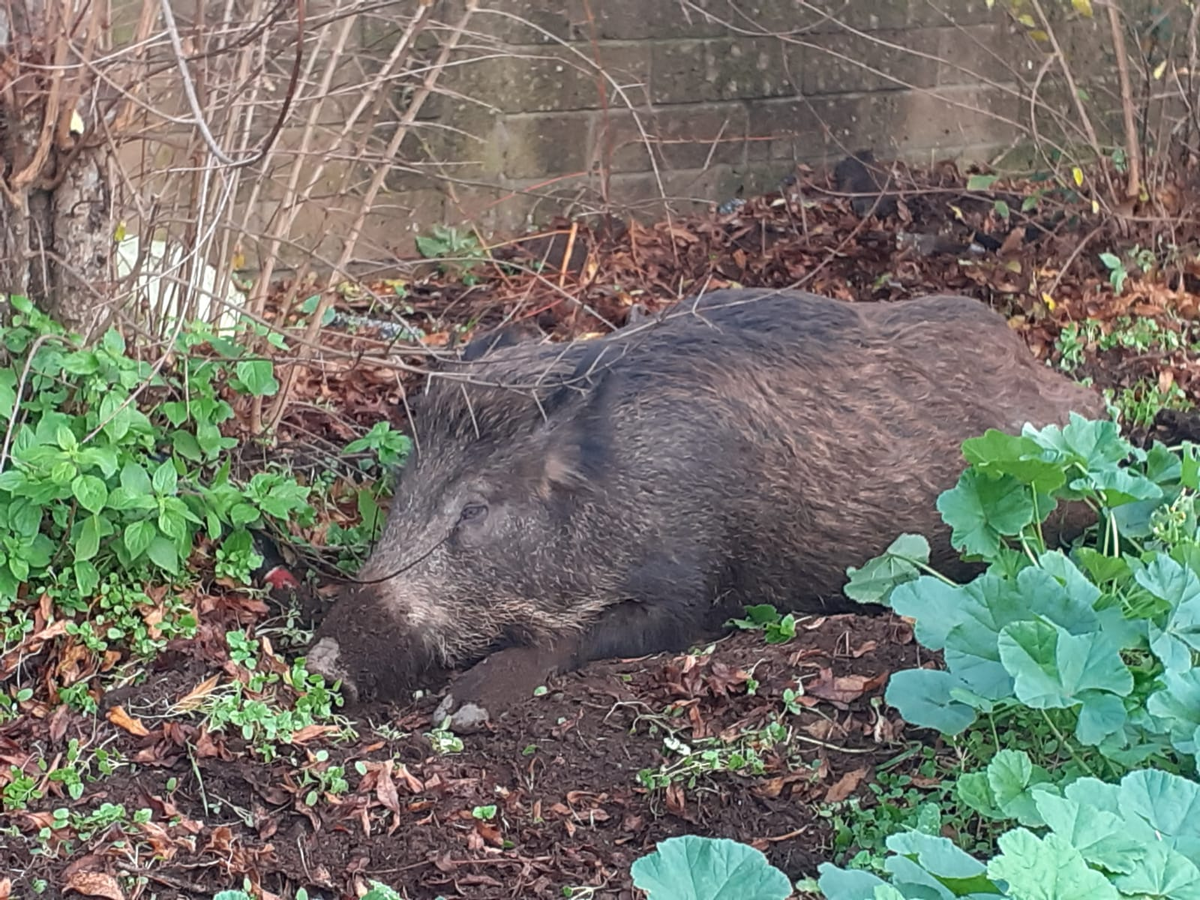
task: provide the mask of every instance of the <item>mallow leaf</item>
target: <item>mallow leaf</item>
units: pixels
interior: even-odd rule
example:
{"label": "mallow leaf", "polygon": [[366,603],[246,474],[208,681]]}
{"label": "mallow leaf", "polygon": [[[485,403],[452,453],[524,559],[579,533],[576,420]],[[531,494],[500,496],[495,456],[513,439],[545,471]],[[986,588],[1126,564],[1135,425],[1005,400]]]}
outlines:
{"label": "mallow leaf", "polygon": [[1123,813],[1136,815],[1143,819],[1157,832],[1161,839],[1195,861],[1200,861],[1200,784],[1189,779],[1159,769],[1141,769],[1126,774],[1122,779],[1118,796]]}
{"label": "mallow leaf", "polygon": [[[1151,842],[1138,852],[1132,870],[1115,878],[1114,883],[1124,894],[1136,897],[1162,897],[1171,900],[1200,900],[1200,870],[1195,863],[1176,850],[1160,842]],[[1104,861],[1107,868],[1115,868],[1106,857]]]}
{"label": "mallow leaf", "polygon": [[1164,687],[1147,698],[1146,709],[1152,715],[1160,718],[1169,725],[1172,745],[1180,752],[1192,755],[1200,755],[1200,666],[1181,673],[1166,670],[1163,674]]}
{"label": "mallow leaf", "polygon": [[1188,671],[1192,666],[1192,650],[1200,650],[1200,580],[1192,569],[1160,552],[1147,566],[1137,568],[1134,579],[1151,594],[1171,605],[1165,626],[1160,627],[1153,622],[1149,622],[1149,636],[1151,649],[1169,671],[1178,673]]}
{"label": "mallow leaf", "polygon": [[1039,792],[1034,799],[1039,815],[1051,830],[1065,839],[1082,854],[1085,860],[1116,872],[1127,873],[1133,871],[1135,861],[1141,856],[1146,844],[1145,835],[1130,829],[1125,819],[1108,811],[1085,806],[1077,801],[1048,792]]}
{"label": "mallow leaf", "polygon": [[861,603],[887,603],[890,594],[897,585],[916,579],[921,574],[914,561],[929,564],[930,548],[927,540],[923,536],[912,534],[901,534],[887,549],[883,554],[868,561],[861,568],[847,567],[848,581],[843,590],[847,597]]}
{"label": "mallow leaf", "polygon": [[1040,826],[1045,823],[1038,809],[1037,800],[1039,792],[1034,790],[1037,786],[1051,784],[1052,778],[1047,770],[1040,766],[1035,766],[1025,752],[1005,749],[998,752],[986,769],[987,782],[996,805],[1005,815],[1028,827]]}
{"label": "mallow leaf", "polygon": [[842,869],[825,861],[818,866],[818,887],[826,900],[906,900],[902,893],[872,873],[859,869]]}
{"label": "mallow leaf", "polygon": [[[969,467],[961,475],[955,488],[945,491],[938,497],[936,505],[944,521],[952,528],[951,541],[953,546],[969,555],[990,558],[1000,549],[1003,537],[1017,535],[1034,520],[1035,507],[1030,491],[1013,476],[1006,475],[993,479]],[[1047,513],[1053,508],[1053,502],[1047,498],[1044,506]]]}
{"label": "mallow leaf", "polygon": [[1114,467],[1131,453],[1132,445],[1121,436],[1118,426],[1110,419],[1090,420],[1072,411],[1065,427],[1051,425],[1038,429],[1028,424],[1022,429],[1022,435],[1032,439],[1040,446],[1057,452],[1065,465],[1074,464],[1088,470],[1100,470]]}
{"label": "mallow leaf", "polygon": [[1010,896],[1031,900],[1118,900],[1120,894],[1103,874],[1088,867],[1082,854],[1064,837],[1052,832],[1042,840],[1023,827],[1002,834],[997,840],[1001,853],[988,862],[988,874],[992,879],[1007,881]]}
{"label": "mallow leaf", "polygon": [[742,900],[748,896],[758,900],[785,900],[792,892],[791,882],[784,873],[770,864],[764,854],[750,846],[730,840],[687,835],[661,841],[654,852],[635,861],[630,869],[634,886],[646,892],[649,900]]}
{"label": "mallow leaf", "polygon": [[1124,697],[1133,689],[1133,678],[1111,639],[1099,632],[1074,635],[1054,623],[1038,620],[1015,623],[1004,628],[999,637],[999,650],[1002,662],[1014,679],[1014,692],[1021,702],[1035,709],[1072,707],[1086,699],[1080,695],[1088,691],[1106,691]]}
{"label": "mallow leaf", "polygon": [[935,729],[945,735],[957,735],[975,722],[976,710],[952,697],[952,691],[963,684],[960,678],[948,671],[916,668],[894,672],[890,677],[885,694],[885,701],[899,712],[905,721],[915,726]]}
{"label": "mallow leaf", "polygon": [[1055,454],[1048,452],[1032,439],[1026,436],[1018,436],[994,429],[989,429],[981,436],[965,440],[962,445],[963,456],[975,469],[989,476],[1011,475],[1020,482],[1030,486],[1039,493],[1048,494],[1062,485],[1065,480],[1064,466],[1054,458]]}
{"label": "mallow leaf", "polygon": [[943,898],[947,900],[958,897],[996,894],[996,886],[987,878],[985,866],[957,847],[947,838],[912,830],[890,836],[886,845],[894,854],[885,861],[885,868],[892,876],[892,883],[905,897],[920,898]]}

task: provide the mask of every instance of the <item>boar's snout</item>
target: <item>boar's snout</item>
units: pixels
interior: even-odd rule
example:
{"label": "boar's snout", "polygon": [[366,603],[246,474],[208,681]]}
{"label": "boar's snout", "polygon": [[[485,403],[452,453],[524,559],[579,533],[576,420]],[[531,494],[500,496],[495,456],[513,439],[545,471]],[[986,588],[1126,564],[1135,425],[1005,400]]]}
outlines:
{"label": "boar's snout", "polygon": [[322,675],[328,683],[341,682],[343,695],[349,704],[368,703],[380,697],[396,697],[414,688],[417,675],[437,669],[429,643],[425,638],[426,630],[413,622],[412,617],[383,599],[391,595],[379,585],[363,584],[352,588],[334,604],[318,627],[306,656],[306,667],[309,672]]}
{"label": "boar's snout", "polygon": [[342,663],[338,641],[332,637],[324,637],[317,640],[308,653],[306,659],[306,668],[309,673],[321,675],[330,684],[340,681],[342,693],[349,703],[357,703],[360,698],[358,687],[350,673]]}

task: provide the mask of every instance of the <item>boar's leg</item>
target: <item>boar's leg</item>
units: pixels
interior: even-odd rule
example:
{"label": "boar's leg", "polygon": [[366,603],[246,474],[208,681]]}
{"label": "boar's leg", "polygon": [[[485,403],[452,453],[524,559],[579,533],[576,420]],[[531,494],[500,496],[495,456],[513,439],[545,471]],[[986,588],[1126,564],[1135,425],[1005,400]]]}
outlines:
{"label": "boar's leg", "polygon": [[525,700],[552,675],[573,671],[588,663],[605,659],[639,657],[665,652],[679,652],[700,641],[717,635],[730,610],[711,605],[681,607],[675,604],[626,601],[605,612],[593,626],[580,635],[564,637],[544,646],[518,646],[494,652],[455,679],[432,717],[435,727],[450,715],[450,727],[461,734],[480,730],[486,722]]}
{"label": "boar's leg", "polygon": [[576,639],[564,639],[545,647],[523,646],[507,648],[491,654],[453,680],[446,695],[433,714],[432,723],[436,728],[449,716],[451,729],[462,734],[482,730],[488,720],[503,713],[516,704],[531,697],[534,690],[552,674],[572,668]]}

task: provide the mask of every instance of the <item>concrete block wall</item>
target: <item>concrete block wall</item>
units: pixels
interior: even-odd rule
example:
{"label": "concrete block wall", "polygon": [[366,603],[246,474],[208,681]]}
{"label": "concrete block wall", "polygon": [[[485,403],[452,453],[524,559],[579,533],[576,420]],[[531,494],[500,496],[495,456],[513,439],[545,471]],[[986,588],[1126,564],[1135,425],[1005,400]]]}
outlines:
{"label": "concrete block wall", "polygon": [[[368,223],[367,242],[407,254],[413,234],[439,222],[478,225],[487,235],[513,235],[543,223],[556,214],[581,214],[607,206],[618,214],[661,215],[665,194],[675,210],[772,188],[799,163],[822,165],[860,148],[913,160],[986,158],[1007,146],[1028,126],[1029,103],[1021,84],[1032,82],[1044,57],[996,2],[990,10],[985,0],[481,0],[470,24],[471,35],[438,82],[443,91],[428,108],[389,171],[386,195]],[[1074,66],[1103,65],[1098,21],[1068,20],[1060,33]],[[463,0],[434,0],[437,20],[451,23],[461,14]],[[387,45],[375,34],[362,34],[363,45]],[[323,240],[336,244],[339,235],[326,224]],[[387,27],[384,14],[375,13],[372,29]]]}

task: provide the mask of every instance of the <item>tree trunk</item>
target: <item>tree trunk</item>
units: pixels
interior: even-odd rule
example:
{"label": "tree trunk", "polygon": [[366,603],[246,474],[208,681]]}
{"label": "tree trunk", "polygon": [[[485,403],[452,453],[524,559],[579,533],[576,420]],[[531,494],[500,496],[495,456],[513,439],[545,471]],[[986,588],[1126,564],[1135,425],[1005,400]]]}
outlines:
{"label": "tree trunk", "polygon": [[92,17],[82,3],[66,4],[36,0],[9,0],[0,11],[0,295],[24,295],[67,327],[88,337],[109,314],[105,302],[111,291],[114,250],[113,167],[109,145],[92,128],[79,129],[80,118],[73,115],[91,85],[90,70],[69,46],[67,30],[78,46],[96,46],[77,33]]}

